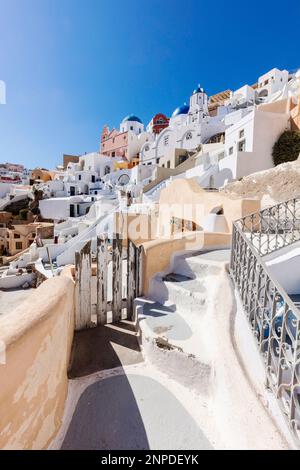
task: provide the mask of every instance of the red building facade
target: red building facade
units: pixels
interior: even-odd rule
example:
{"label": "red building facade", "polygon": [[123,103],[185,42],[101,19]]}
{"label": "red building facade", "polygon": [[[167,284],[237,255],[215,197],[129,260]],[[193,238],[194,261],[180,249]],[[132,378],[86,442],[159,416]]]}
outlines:
{"label": "red building facade", "polygon": [[158,134],[169,125],[169,118],[167,118],[164,114],[160,113],[157,113],[152,119],[149,124],[149,131],[153,133]]}

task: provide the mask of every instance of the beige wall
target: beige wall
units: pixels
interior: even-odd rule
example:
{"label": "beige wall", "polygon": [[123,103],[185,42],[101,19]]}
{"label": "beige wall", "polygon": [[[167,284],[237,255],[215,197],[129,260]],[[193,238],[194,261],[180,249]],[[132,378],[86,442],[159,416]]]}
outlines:
{"label": "beige wall", "polygon": [[137,245],[139,245],[150,240],[156,239],[157,227],[157,216],[155,210],[150,214],[137,214],[115,213],[115,232],[121,234],[124,241],[124,245],[128,244],[127,243],[127,239],[129,238]]}
{"label": "beige wall", "polygon": [[53,237],[54,233],[54,224],[45,222],[36,222],[28,224],[17,224],[13,225],[11,229],[7,229],[7,247],[10,255],[12,256],[28,248],[32,243],[37,235],[45,239]]}
{"label": "beige wall", "polygon": [[[174,169],[184,161],[180,162],[180,157],[185,157],[187,160],[188,156],[188,151],[184,149],[177,148],[173,149],[172,149],[159,159],[159,167],[163,167],[167,168]],[[169,163],[170,166],[168,166],[168,161]]]}
{"label": "beige wall", "polygon": [[[228,227],[230,234],[232,230],[232,222],[250,213],[257,212],[260,208],[260,200],[233,198],[223,193],[217,191],[213,192],[207,191],[201,188],[197,182],[196,178],[189,179],[177,179],[161,191],[159,203],[160,211],[162,211],[164,206],[172,205],[171,211],[173,216],[178,217],[183,213],[181,208],[191,206],[192,221],[201,225],[201,216],[199,221],[200,208],[201,208],[203,218],[217,208],[222,208]],[[165,223],[165,216],[160,217],[160,224]],[[163,233],[163,227],[160,225],[160,233]]]}
{"label": "beige wall", "polygon": [[179,165],[174,169],[164,168],[160,166],[157,166],[156,169],[155,179],[143,188],[143,193],[145,193],[151,189],[162,181],[169,178],[171,176],[175,176],[195,167],[196,157],[191,155],[188,159]]}
{"label": "beige wall", "polygon": [[47,280],[37,289],[20,305],[12,312],[0,318],[0,340],[6,344],[6,363],[0,365],[0,449],[45,449],[56,434],[60,427],[67,393],[67,373],[74,328],[74,283],[68,270],[64,270],[60,277]]}
{"label": "beige wall", "polygon": [[291,104],[291,129],[294,130],[300,130],[300,91],[298,97],[298,102],[295,106]]}
{"label": "beige wall", "polygon": [[150,281],[153,276],[159,272],[163,272],[169,267],[173,255],[177,252],[185,250],[190,250],[194,251],[202,249],[206,249],[229,248],[231,241],[231,235],[223,233],[206,233],[202,232],[186,232],[182,234],[174,235],[171,239],[165,240],[159,239],[143,243],[142,260],[143,284],[143,295],[147,295],[149,291]]}
{"label": "beige wall", "polygon": [[5,224],[12,220],[13,217],[11,212],[4,211],[0,211],[0,223],[5,223]]}
{"label": "beige wall", "polygon": [[[172,256],[178,251],[189,250],[212,249],[230,247],[233,222],[241,217],[260,210],[260,200],[233,198],[223,193],[206,191],[200,187],[195,178],[191,179],[176,179],[161,191],[160,199],[156,210],[151,217],[155,219],[157,225],[156,236],[145,241],[145,236],[140,241],[136,236],[136,242],[143,245],[143,294],[147,295],[151,278],[158,272],[165,271],[170,264]],[[204,221],[205,217],[216,209],[223,209],[226,222],[224,232],[205,232],[201,230],[201,225]],[[175,234],[172,225],[172,218],[182,219],[182,215],[185,221],[193,221],[197,226],[197,231],[190,232],[186,231]],[[184,213],[186,207],[188,212]]]}
{"label": "beige wall", "polygon": [[288,99],[282,99],[274,102],[268,103],[267,103],[259,105],[258,109],[261,111],[276,113],[285,113],[289,112],[290,104],[290,100]]}

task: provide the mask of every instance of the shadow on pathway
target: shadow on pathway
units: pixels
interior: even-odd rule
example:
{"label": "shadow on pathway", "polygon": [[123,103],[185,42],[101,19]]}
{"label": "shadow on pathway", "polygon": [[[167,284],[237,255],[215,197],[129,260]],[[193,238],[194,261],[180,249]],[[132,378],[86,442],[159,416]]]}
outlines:
{"label": "shadow on pathway", "polygon": [[115,324],[110,324],[77,332],[75,334],[73,342],[71,361],[69,372],[70,379],[86,376],[96,372],[123,366],[135,364],[143,361],[133,323],[125,321]]}

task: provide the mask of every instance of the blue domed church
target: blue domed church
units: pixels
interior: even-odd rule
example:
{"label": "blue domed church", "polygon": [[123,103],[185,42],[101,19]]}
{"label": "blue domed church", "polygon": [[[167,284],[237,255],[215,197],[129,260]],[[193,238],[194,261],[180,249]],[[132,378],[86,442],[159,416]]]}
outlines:
{"label": "blue domed church", "polygon": [[[202,87],[198,85],[190,96],[189,104],[184,103],[176,108],[173,112],[170,119],[169,124],[161,133],[152,137],[152,142],[148,142],[144,144],[141,150],[141,162],[145,164],[155,163],[161,166],[174,167],[174,157],[172,165],[172,154],[178,153],[180,149],[185,150],[194,150],[213,136],[217,134],[225,131],[224,116],[224,110],[215,116],[210,116],[208,108],[208,96]],[[171,155],[171,160],[168,159],[168,155]]]}

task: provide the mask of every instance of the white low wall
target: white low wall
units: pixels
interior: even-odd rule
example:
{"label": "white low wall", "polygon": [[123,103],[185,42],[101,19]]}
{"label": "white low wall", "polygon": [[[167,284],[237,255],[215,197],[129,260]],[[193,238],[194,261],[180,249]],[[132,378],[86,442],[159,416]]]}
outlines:
{"label": "white low wall", "polygon": [[0,278],[0,289],[12,289],[17,288],[23,286],[26,282],[30,283],[33,279],[35,274],[31,273],[25,273],[21,275],[12,275],[4,276]]}
{"label": "white low wall", "polygon": [[300,247],[294,246],[296,247],[290,246],[285,249],[274,253],[272,258],[266,262],[268,268],[272,275],[278,282],[288,294],[300,294]]}

